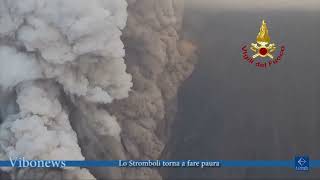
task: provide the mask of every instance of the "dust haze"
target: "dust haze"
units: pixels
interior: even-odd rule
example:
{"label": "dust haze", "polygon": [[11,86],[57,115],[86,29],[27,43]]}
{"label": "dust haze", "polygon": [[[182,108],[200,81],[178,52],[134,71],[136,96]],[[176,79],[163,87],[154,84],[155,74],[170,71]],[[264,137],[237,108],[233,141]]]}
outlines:
{"label": "dust haze", "polygon": [[[316,0],[278,0],[260,1],[248,0],[238,1],[210,0],[112,0],[27,0],[22,2],[18,0],[0,0],[0,160],[7,160],[12,156],[23,156],[29,159],[112,160],[117,159],[215,159],[238,160],[288,160],[299,154],[307,154],[313,159],[319,159],[320,111],[319,61],[318,57],[320,2]],[[0,179],[46,179],[50,180],[71,179],[138,179],[215,178],[235,178],[242,179],[262,177],[271,178],[320,177],[319,170],[313,170],[306,174],[298,174],[292,169],[225,168],[200,170],[171,168],[170,171],[151,168],[68,168],[54,169],[32,168],[18,169],[1,167]],[[262,19],[266,20],[272,42],[287,47],[282,62],[268,69],[258,69],[241,59],[241,46],[255,41]]]}
{"label": "dust haze", "polygon": [[255,0],[240,0],[236,1],[232,0],[200,0],[196,1],[192,0],[185,0],[186,4],[195,8],[208,9],[215,11],[213,12],[222,11],[234,10],[249,11],[274,10],[278,10],[283,11],[283,10],[306,11],[315,11],[320,10],[320,2],[317,0],[307,0],[303,1],[297,0],[268,0],[264,1],[260,0],[259,1]]}
{"label": "dust haze", "polygon": [[[174,126],[176,130],[167,148],[171,159],[212,159],[235,160],[292,160],[296,155],[307,154],[313,159],[319,159],[320,142],[317,140],[320,135],[320,108],[319,62],[318,49],[320,22],[319,1],[269,1],[268,6],[259,1],[190,1],[186,5],[183,30],[185,36],[193,40],[199,47],[199,61],[192,75],[180,89],[178,97],[178,105],[179,109]],[[278,168],[222,168],[205,170],[189,169],[169,170],[168,179],[177,178],[230,178],[234,179],[263,178],[273,179],[282,178],[311,178],[320,177],[320,172],[314,168],[310,173],[303,174],[297,173],[294,169]],[[279,46],[283,44],[286,48],[285,56],[280,64],[274,65],[267,69],[260,69],[242,60],[241,46],[254,42],[263,18],[268,24],[270,39]]]}

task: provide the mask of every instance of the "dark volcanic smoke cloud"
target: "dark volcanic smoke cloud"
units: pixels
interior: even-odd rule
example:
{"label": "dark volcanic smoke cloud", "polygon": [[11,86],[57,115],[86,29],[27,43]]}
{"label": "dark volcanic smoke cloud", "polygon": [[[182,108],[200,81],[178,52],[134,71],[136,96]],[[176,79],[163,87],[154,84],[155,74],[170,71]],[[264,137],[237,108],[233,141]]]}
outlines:
{"label": "dark volcanic smoke cloud", "polygon": [[[183,0],[118,0],[52,0],[48,1],[36,0],[28,0],[23,2],[16,0],[0,0],[0,103],[1,107],[0,152],[1,159],[7,159],[11,156],[19,155],[31,159],[70,159],[74,160],[129,159],[155,159],[159,157],[165,146],[176,106],[175,99],[178,87],[192,72],[195,58],[193,54],[195,48],[193,44],[178,37],[182,22],[183,8]],[[135,169],[125,170],[101,168],[84,169],[71,168],[60,170],[32,169],[15,170],[5,169],[16,179],[26,178],[35,179],[93,179],[92,173],[96,178],[137,178],[160,179],[158,172],[150,169]],[[122,42],[120,37],[126,25]],[[126,55],[126,65],[123,59]]]}

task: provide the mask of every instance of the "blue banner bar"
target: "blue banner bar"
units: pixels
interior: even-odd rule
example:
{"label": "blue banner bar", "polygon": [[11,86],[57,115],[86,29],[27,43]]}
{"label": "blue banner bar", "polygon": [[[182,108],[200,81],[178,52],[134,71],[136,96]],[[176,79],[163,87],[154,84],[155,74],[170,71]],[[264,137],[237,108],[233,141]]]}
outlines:
{"label": "blue banner bar", "polygon": [[[296,162],[293,160],[108,160],[102,161],[104,160],[95,161],[97,160],[77,161],[53,160],[32,160],[18,159],[16,162],[12,161],[0,161],[0,167],[25,167],[26,164],[29,167],[40,167],[39,164],[45,167],[61,167],[63,164],[63,167],[129,167],[127,168],[134,167],[180,167],[184,168],[193,167],[205,168],[212,167],[283,167],[294,168],[299,163],[306,163],[302,160]],[[320,168],[320,160],[309,160],[310,168]]]}
{"label": "blue banner bar", "polygon": [[310,167],[313,168],[319,168],[320,166],[320,160],[310,160]]}
{"label": "blue banner bar", "polygon": [[254,160],[251,161],[247,160],[231,161],[223,160],[225,161],[221,161],[222,167],[290,167],[290,168],[294,167],[294,161],[292,160]]}
{"label": "blue banner bar", "polygon": [[0,161],[0,167],[11,167],[12,166],[10,162],[11,161]]}
{"label": "blue banner bar", "polygon": [[66,163],[66,167],[119,167],[119,160],[103,161],[94,161],[90,160],[92,161],[65,161]]}

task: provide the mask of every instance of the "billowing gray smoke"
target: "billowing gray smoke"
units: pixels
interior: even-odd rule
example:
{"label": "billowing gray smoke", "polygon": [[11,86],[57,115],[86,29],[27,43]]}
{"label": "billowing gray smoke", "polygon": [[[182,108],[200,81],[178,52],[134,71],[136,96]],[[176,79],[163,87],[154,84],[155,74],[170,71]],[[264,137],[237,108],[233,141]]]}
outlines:
{"label": "billowing gray smoke", "polygon": [[[126,68],[123,58],[125,54],[122,41],[120,40],[121,30],[125,27],[127,16],[127,3],[123,0],[95,0],[91,1],[81,0],[52,0],[48,1],[34,0],[23,1],[15,0],[0,0],[0,82],[2,95],[1,102],[1,117],[3,121],[1,127],[0,143],[1,147],[0,152],[1,159],[8,159],[9,157],[22,156],[29,159],[60,159],[83,160],[84,157],[78,144],[76,133],[71,128],[68,115],[68,109],[63,101],[61,101],[62,95],[67,96],[76,104],[80,103],[91,107],[92,113],[98,118],[87,118],[88,121],[98,127],[97,132],[111,135],[119,139],[120,128],[114,117],[106,111],[94,109],[96,105],[110,103],[115,99],[119,99],[127,97],[132,84],[130,75],[125,72]],[[63,173],[64,178],[80,177],[93,179],[92,175],[85,169],[66,169]]]}
{"label": "billowing gray smoke", "polygon": [[[0,159],[7,159],[13,156],[23,156],[29,159],[62,159],[79,160],[88,159],[92,160],[111,159],[155,159],[159,157],[165,145],[171,119],[175,109],[175,97],[177,89],[183,80],[192,72],[193,64],[192,58],[194,47],[191,43],[179,39],[179,28],[182,22],[183,5],[181,0],[116,0],[49,0],[27,0],[22,2],[18,0],[0,0],[0,102],[2,124],[0,128]],[[11,174],[12,178],[51,179],[81,179],[93,179],[92,173],[96,178],[160,178],[159,174],[150,169],[113,170],[96,168],[90,169],[68,168],[61,170],[26,169],[21,170],[3,169]],[[127,25],[123,38],[126,51],[126,65],[123,58],[125,54],[123,43],[120,38],[122,29]],[[129,16],[127,21],[127,4]]]}
{"label": "billowing gray smoke", "polygon": [[[194,56],[195,46],[190,42],[179,37],[184,8],[182,0],[128,0],[128,20],[123,39],[125,43],[128,71],[133,77],[133,90],[128,98],[116,102],[112,104],[111,110],[118,120],[122,128],[121,138],[127,158],[134,159],[159,159],[162,152],[166,144],[176,107],[175,100],[178,88],[185,79],[190,75],[193,70],[195,57]],[[136,179],[140,178],[147,179],[155,179],[160,178],[157,173],[150,169],[130,169],[127,176]]]}

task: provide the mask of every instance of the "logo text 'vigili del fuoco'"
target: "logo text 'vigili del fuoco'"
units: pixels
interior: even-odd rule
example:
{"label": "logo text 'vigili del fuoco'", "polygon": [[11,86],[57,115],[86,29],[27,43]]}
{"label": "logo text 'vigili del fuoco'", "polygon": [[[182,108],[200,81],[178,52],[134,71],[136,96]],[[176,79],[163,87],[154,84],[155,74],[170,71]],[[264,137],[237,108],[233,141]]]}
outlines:
{"label": "logo text 'vigili del fuoco'", "polygon": [[277,64],[281,61],[285,51],[285,47],[283,45],[280,47],[280,51],[278,56],[274,57],[273,53],[275,52],[277,48],[275,44],[276,43],[270,43],[270,39],[266,22],[263,20],[260,28],[260,32],[258,34],[256,39],[256,43],[251,43],[250,49],[253,51],[252,56],[249,55],[247,44],[242,47],[242,53],[243,59],[249,63],[254,65],[259,68],[266,68],[270,67],[275,64]]}

